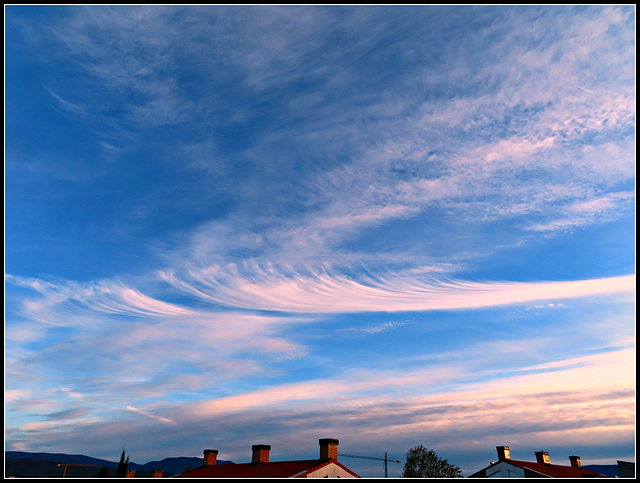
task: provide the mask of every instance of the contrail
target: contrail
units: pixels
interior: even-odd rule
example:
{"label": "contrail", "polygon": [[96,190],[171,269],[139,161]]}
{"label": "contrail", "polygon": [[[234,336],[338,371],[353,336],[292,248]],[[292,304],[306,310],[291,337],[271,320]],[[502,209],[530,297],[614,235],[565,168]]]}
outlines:
{"label": "contrail", "polygon": [[162,422],[173,424],[175,424],[175,422],[170,419],[159,416],[154,415],[142,410],[140,410],[136,408],[131,406],[127,406],[126,409],[129,411],[135,412],[151,419],[153,419]]}
{"label": "contrail", "polygon": [[584,88],[576,85],[575,87],[576,87],[586,92],[591,94],[595,94],[594,92]]}

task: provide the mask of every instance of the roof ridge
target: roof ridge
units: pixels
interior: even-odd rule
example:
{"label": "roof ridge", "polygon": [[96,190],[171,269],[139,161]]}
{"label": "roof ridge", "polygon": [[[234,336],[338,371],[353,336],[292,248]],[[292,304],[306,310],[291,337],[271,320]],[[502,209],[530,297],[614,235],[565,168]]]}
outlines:
{"label": "roof ridge", "polygon": [[[311,458],[310,459],[306,459],[284,460],[280,460],[263,462],[257,463],[260,464],[285,463],[294,462],[310,462],[315,461],[322,462],[327,461],[331,461],[333,460],[318,458]],[[247,462],[245,463],[234,463],[237,465],[241,465],[246,464],[251,465],[255,465],[256,463],[251,462]]]}
{"label": "roof ridge", "polygon": [[514,466],[520,466],[539,473],[544,474],[544,468],[559,468],[568,470],[575,473],[579,472],[583,474],[585,473],[602,476],[598,473],[588,469],[581,467],[575,467],[571,465],[567,465],[551,463],[542,463],[535,461],[531,461],[507,459],[502,461],[496,462],[498,463],[502,462],[514,464]]}

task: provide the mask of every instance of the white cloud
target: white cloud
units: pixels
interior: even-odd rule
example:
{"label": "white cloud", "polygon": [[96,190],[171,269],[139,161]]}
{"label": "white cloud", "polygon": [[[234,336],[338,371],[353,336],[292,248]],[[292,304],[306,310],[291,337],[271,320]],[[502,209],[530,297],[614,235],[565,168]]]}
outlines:
{"label": "white cloud", "polygon": [[619,210],[623,209],[624,205],[636,198],[633,192],[622,192],[620,193],[613,193],[600,197],[591,197],[585,201],[581,200],[576,200],[575,202],[564,207],[559,214],[562,218],[544,223],[533,224],[527,228],[530,230],[540,232],[550,232],[554,233],[564,231],[571,230],[599,222],[608,221],[612,219],[617,215]]}
{"label": "white cloud", "polygon": [[157,317],[164,316],[183,316],[192,313],[190,309],[180,307],[148,297],[136,290],[116,281],[104,281],[86,283],[68,282],[54,283],[36,279],[6,275],[5,280],[13,285],[31,289],[42,295],[37,298],[23,298],[23,305],[32,320],[51,325],[68,325],[82,315],[83,310],[88,317],[95,320],[96,315],[131,316]]}
{"label": "white cloud", "polygon": [[[313,441],[328,434],[341,440],[341,448],[366,447],[373,441],[383,441],[388,445],[408,449],[414,441],[423,441],[425,432],[429,434],[429,444],[443,451],[464,440],[472,447],[494,448],[496,438],[508,438],[511,445],[551,444],[555,440],[576,441],[588,429],[604,436],[614,434],[621,438],[634,431],[634,350],[628,349],[618,351],[556,361],[552,371],[540,371],[540,366],[530,367],[537,372],[522,375],[497,372],[479,383],[462,383],[474,369],[469,360],[456,369],[434,368],[427,370],[349,373],[328,379],[281,385],[209,401],[154,408],[153,413],[131,407],[126,409],[150,416],[143,421],[109,421],[110,429],[104,434],[134,439],[137,445],[148,439],[154,441],[153,452],[145,454],[149,459],[173,455],[176,445],[182,444],[182,433],[189,435],[188,447],[196,454],[213,444],[229,459],[244,461],[249,447],[256,442],[255,426],[260,425],[260,437],[287,454],[297,455],[301,448],[292,446],[305,439]],[[39,441],[46,434],[39,431],[51,428],[63,446],[83,444],[83,435],[73,434],[77,441],[72,444],[69,433],[56,431],[48,425],[29,424],[32,441]],[[170,419],[181,428],[181,432],[161,430],[153,426],[155,422],[166,424]],[[103,422],[84,427],[83,434],[103,428]],[[224,437],[228,431],[234,431],[235,438]]]}
{"label": "white cloud", "polygon": [[30,392],[28,390],[22,389],[17,389],[13,390],[5,390],[5,401],[9,401],[10,402],[19,400],[29,396]]}
{"label": "white cloud", "polygon": [[[102,448],[124,435],[145,440],[153,448],[167,440],[169,457],[181,439],[166,423],[182,427],[197,455],[213,434],[249,434],[260,421],[265,436],[300,438],[310,433],[356,427],[351,444],[366,445],[385,435],[407,443],[428,434],[446,447],[451,431],[473,444],[511,433],[503,424],[504,413],[519,417],[514,439],[529,433],[536,442],[559,435],[577,442],[585,429],[625,437],[630,433],[632,377],[620,364],[634,368],[629,350],[591,356],[568,354],[562,361],[545,352],[552,339],[496,341],[475,349],[405,356],[435,369],[366,373],[346,364],[339,375],[312,380],[305,371],[314,349],[295,330],[336,313],[451,310],[519,304],[552,307],[567,299],[612,296],[634,301],[635,275],[567,281],[483,282],[427,278],[473,268],[474,257],[538,237],[619,219],[634,201],[635,159],[635,48],[632,8],[569,8],[477,9],[465,16],[452,9],[209,7],[201,8],[73,7],[38,31],[20,18],[29,48],[81,75],[82,83],[53,78],[47,88],[54,104],[69,116],[88,121],[102,152],[123,161],[130,152],[158,177],[160,187],[138,189],[104,209],[127,237],[134,221],[146,235],[135,244],[158,247],[166,265],[142,268],[137,282],[123,282],[116,276],[92,282],[54,281],[7,275],[7,285],[23,289],[6,330],[9,347],[7,400],[13,416],[34,410],[36,418],[10,427],[28,432],[32,443],[80,445],[91,435],[105,434]],[[487,364],[517,358],[524,345],[540,357],[529,364],[510,366],[512,373],[469,367],[467,358]],[[593,330],[598,343],[613,349],[621,339],[632,345],[628,329],[612,324]],[[65,178],[81,184],[93,167],[66,165],[66,148],[61,148],[57,164],[46,169],[69,173]],[[407,328],[392,319],[339,331],[370,336]],[[458,245],[445,236],[437,257],[428,249],[440,223],[460,230],[465,242]],[[61,415],[71,400],[89,409],[82,421],[38,421],[36,416]],[[505,229],[489,244],[477,247],[472,227],[488,221]],[[392,234],[389,227],[414,221],[417,229]],[[98,215],[93,229],[115,230]],[[54,33],[56,50],[32,48],[47,44]],[[114,179],[114,170],[104,168],[102,181]],[[122,177],[142,181],[134,168]],[[294,374],[301,382],[277,382]],[[296,313],[291,317],[261,311]]]}
{"label": "white cloud", "polygon": [[392,277],[385,279],[358,279],[327,272],[306,274],[278,272],[273,266],[268,268],[252,266],[250,271],[245,275],[234,267],[230,271],[218,266],[208,270],[192,271],[185,277],[170,273],[162,273],[165,280],[181,290],[204,300],[233,307],[297,312],[326,313],[380,311],[402,311],[456,309],[527,303],[531,301],[591,296],[600,294],[627,293],[635,291],[635,279],[634,275],[595,280],[546,282],[478,283],[459,281],[422,281],[414,278]]}

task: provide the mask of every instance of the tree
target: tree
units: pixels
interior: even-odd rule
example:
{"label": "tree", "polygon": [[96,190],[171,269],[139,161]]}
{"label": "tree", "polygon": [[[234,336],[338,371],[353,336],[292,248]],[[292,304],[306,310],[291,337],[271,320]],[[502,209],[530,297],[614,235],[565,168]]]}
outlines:
{"label": "tree", "polygon": [[109,471],[107,467],[106,466],[102,466],[96,477],[97,478],[107,478],[109,473]]}
{"label": "tree", "polygon": [[125,459],[125,452],[124,447],[123,449],[120,460],[117,470],[116,475],[117,478],[124,478],[128,475],[127,474],[129,459],[131,457],[128,456],[127,455]]}
{"label": "tree", "polygon": [[453,478],[462,477],[462,472],[460,468],[455,465],[450,464],[446,459],[440,459],[433,450],[429,450],[420,444],[419,446],[410,449],[406,454],[406,460],[403,471],[403,477],[408,478]]}

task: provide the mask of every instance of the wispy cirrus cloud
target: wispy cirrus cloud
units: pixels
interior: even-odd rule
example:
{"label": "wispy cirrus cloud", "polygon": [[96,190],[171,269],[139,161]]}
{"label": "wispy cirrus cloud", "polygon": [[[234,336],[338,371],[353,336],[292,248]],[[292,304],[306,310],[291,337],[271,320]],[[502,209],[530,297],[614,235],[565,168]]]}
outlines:
{"label": "wispy cirrus cloud", "polygon": [[546,223],[532,225],[527,229],[538,232],[548,232],[557,233],[566,230],[570,230],[595,223],[607,220],[616,217],[616,211],[623,205],[635,199],[634,193],[628,192],[621,193],[612,193],[598,198],[594,197],[585,201],[579,200],[572,204],[564,207],[559,215],[564,215],[561,219],[550,221]]}
{"label": "wispy cirrus cloud", "polygon": [[24,307],[30,313],[32,318],[41,322],[55,324],[67,315],[78,317],[84,312],[89,315],[154,316],[174,316],[191,314],[191,310],[148,297],[138,291],[121,283],[113,281],[105,281],[84,283],[68,282],[57,283],[36,279],[5,275],[5,281],[19,287],[28,288],[40,294],[41,297],[25,300]]}
{"label": "wispy cirrus cloud", "polygon": [[[372,452],[388,441],[405,450],[429,436],[440,448],[453,448],[451,434],[478,450],[507,435],[515,442],[578,441],[586,430],[630,440],[632,376],[631,335],[635,280],[628,256],[618,261],[622,220],[630,220],[635,192],[635,11],[625,7],[387,7],[259,6],[160,7],[45,7],[37,11],[9,9],[9,72],[41,72],[44,82],[16,75],[9,79],[8,220],[10,274],[5,279],[10,299],[7,324],[7,404],[12,447],[82,446],[94,434],[105,436],[92,447],[105,455],[126,438],[145,444],[150,458],[175,455],[176,448],[196,454],[215,443],[241,461],[256,427],[294,453],[318,432],[351,430],[346,443]],[[587,264],[607,222],[617,241]],[[518,422],[506,428],[503,414],[510,412]]]}
{"label": "wispy cirrus cloud", "polygon": [[[623,10],[603,8],[599,14],[574,11],[569,25],[561,12],[534,8],[507,12],[489,8],[471,22],[469,51],[452,42],[442,42],[441,48],[452,55],[438,61],[443,69],[421,68],[419,63],[400,63],[397,73],[378,73],[384,86],[375,97],[355,84],[363,73],[347,62],[349,53],[363,55],[379,31],[389,42],[379,53],[382,58],[411,44],[389,20],[379,18],[376,8],[357,9],[283,8],[148,9],[133,7],[80,9],[55,28],[63,51],[69,55],[107,94],[93,100],[94,115],[103,116],[111,109],[124,109],[135,126],[174,125],[180,121],[196,140],[178,145],[181,156],[161,160],[179,170],[196,168],[207,175],[207,182],[226,192],[229,181],[239,182],[234,163],[248,164],[254,173],[242,181],[233,220],[255,217],[256,206],[263,213],[280,212],[283,204],[300,202],[312,211],[298,221],[309,243],[330,250],[359,228],[444,209],[455,216],[508,219],[514,215],[535,215],[546,218],[533,226],[562,229],[576,223],[548,211],[550,207],[591,201],[618,183],[634,178],[634,160],[622,153],[614,159],[603,156],[609,133],[627,131],[634,123],[633,69],[618,72],[614,80],[606,68],[585,70],[586,61],[595,55],[605,65],[627,58],[634,44],[601,43],[610,26],[626,22]],[[250,96],[288,88],[286,99],[274,92],[270,109],[278,109],[278,124],[257,132],[228,158],[224,133],[216,137],[216,118],[228,119],[225,96],[215,94],[230,81],[242,82]],[[443,12],[411,9],[388,11],[409,24],[414,36],[426,36],[418,19]],[[329,47],[326,38],[354,24],[360,27],[345,51]],[[197,73],[203,87],[194,90],[182,83],[176,65]],[[566,197],[547,200],[537,195],[561,183],[567,187]],[[119,91],[144,94],[139,102],[116,106]],[[603,86],[596,97],[570,86],[586,82]],[[191,22],[192,28],[180,36],[169,26],[178,19]],[[544,34],[531,26],[527,12],[544,17]],[[318,84],[312,92],[290,88],[311,78]],[[234,112],[239,126],[250,123],[255,114]],[[301,164],[309,171],[305,179],[291,181]],[[491,20],[506,14],[513,31]],[[213,48],[202,55],[201,38],[210,38]],[[594,128],[602,140],[594,146],[583,142],[594,135]],[[102,140],[111,152],[120,149],[114,139]],[[304,118],[298,112],[314,98],[318,110],[306,108]],[[426,37],[438,41],[444,25]],[[496,55],[479,55],[487,44]],[[319,163],[340,156],[347,162]],[[432,60],[426,52],[415,52],[421,59]],[[212,22],[195,22],[199,16],[210,18]],[[197,104],[192,100],[193,93],[202,93]],[[312,39],[329,49],[319,51]],[[405,106],[390,113],[388,105]],[[625,205],[622,197],[616,199],[619,209]],[[354,108],[366,104],[367,112]]]}
{"label": "wispy cirrus cloud", "polygon": [[595,280],[542,282],[479,283],[460,281],[446,281],[426,282],[410,278],[396,277],[373,279],[360,279],[325,272],[309,273],[282,273],[275,267],[257,267],[253,265],[250,274],[244,275],[235,266],[230,270],[215,265],[199,272],[193,271],[184,277],[171,273],[162,273],[162,278],[179,289],[196,297],[213,303],[235,307],[296,312],[328,313],[374,311],[406,311],[456,309],[522,303],[546,299],[558,299],[617,293],[632,293],[635,289],[635,276],[626,276]]}

